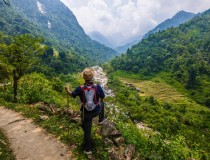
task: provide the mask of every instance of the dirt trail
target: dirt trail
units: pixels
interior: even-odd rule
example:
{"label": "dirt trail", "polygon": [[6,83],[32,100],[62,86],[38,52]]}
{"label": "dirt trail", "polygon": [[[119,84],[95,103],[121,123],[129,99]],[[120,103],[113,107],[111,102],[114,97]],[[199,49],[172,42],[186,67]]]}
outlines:
{"label": "dirt trail", "polygon": [[18,113],[0,106],[0,128],[2,128],[5,132],[11,144],[11,148],[13,151],[15,155],[17,160],[66,160],[70,159],[70,155],[68,153],[68,147],[58,141],[39,127],[38,127],[32,123],[32,120],[28,119],[25,118]]}

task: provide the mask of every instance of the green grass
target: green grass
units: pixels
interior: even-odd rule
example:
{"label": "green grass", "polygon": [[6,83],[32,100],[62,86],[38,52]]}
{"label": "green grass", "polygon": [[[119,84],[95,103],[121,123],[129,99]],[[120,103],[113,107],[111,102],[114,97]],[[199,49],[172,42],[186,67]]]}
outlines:
{"label": "green grass", "polygon": [[[208,159],[209,157],[210,146],[208,142],[210,141],[210,137],[209,133],[210,127],[210,110],[206,107],[199,104],[187,96],[187,94],[182,93],[186,93],[175,89],[174,85],[170,85],[164,81],[166,80],[159,77],[151,78],[148,80],[142,80],[133,76],[128,77],[127,75],[122,77],[117,74],[113,74],[113,77],[110,81],[110,86],[117,91],[116,97],[115,101],[119,102],[118,107],[122,109],[126,113],[128,113],[129,117],[134,121],[140,121],[147,124],[151,128],[155,131],[159,131],[161,134],[159,143],[161,143],[158,148],[163,149],[167,148],[170,153],[174,150],[178,151],[180,150],[179,145],[188,150],[186,155],[186,152],[181,154],[186,158],[193,157],[197,159]],[[183,143],[180,141],[175,148],[167,144],[164,144],[164,140],[170,140],[174,144],[176,144],[180,136],[182,140],[183,138]],[[131,83],[136,87],[140,88],[140,93],[129,87],[124,84],[122,84],[126,82]],[[129,141],[129,137],[136,136],[128,132],[134,132],[135,128],[133,131],[127,129],[123,130],[124,134],[129,136],[125,139]],[[166,159],[171,156],[163,153],[166,153],[162,152],[159,156],[164,155]],[[145,157],[147,157],[151,150],[149,152],[146,148]],[[179,153],[174,153],[174,157],[178,157]],[[145,147],[151,147],[152,144],[149,145]],[[183,157],[181,158],[174,158],[177,159],[184,159]],[[119,121],[123,121],[122,117]],[[155,145],[157,145],[155,141]],[[139,149],[141,150],[141,146]]]}
{"label": "green grass", "polygon": [[11,150],[9,145],[10,145],[8,140],[2,130],[0,130],[0,159],[3,160],[15,160],[15,156],[13,155],[12,150]]}
{"label": "green grass", "polygon": [[159,100],[163,102],[172,103],[178,103],[182,102],[187,99],[185,95],[183,95],[180,93],[174,88],[168,85],[161,82],[158,82],[146,80],[140,80],[124,78],[120,78],[121,81],[125,83],[132,83],[136,88],[140,88],[140,96],[144,96],[146,97],[153,96],[154,98]]}

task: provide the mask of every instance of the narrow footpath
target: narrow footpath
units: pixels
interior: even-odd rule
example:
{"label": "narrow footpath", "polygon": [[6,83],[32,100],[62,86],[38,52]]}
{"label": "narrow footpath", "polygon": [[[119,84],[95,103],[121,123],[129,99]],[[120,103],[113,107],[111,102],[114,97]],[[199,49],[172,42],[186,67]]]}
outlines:
{"label": "narrow footpath", "polygon": [[48,134],[42,129],[34,124],[33,124],[32,120],[28,119],[25,118],[18,113],[0,106],[0,128],[2,128],[3,129],[11,144],[11,149],[12,149],[17,160],[69,160],[70,158],[70,153],[68,153],[68,147],[60,142],[55,138],[52,136]]}

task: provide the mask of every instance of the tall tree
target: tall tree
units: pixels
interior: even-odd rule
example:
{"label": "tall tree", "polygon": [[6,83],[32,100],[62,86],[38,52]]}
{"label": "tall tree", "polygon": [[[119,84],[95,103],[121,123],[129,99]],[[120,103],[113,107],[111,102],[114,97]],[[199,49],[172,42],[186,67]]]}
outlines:
{"label": "tall tree", "polygon": [[10,5],[10,3],[8,1],[4,0],[3,1],[4,3],[8,5]]}
{"label": "tall tree", "polygon": [[10,65],[8,65],[6,58],[4,56],[5,51],[6,53],[7,45],[5,43],[4,38],[5,38],[3,33],[0,33],[0,83],[4,83],[5,81],[9,79],[11,74],[10,74],[12,69]]}
{"label": "tall tree", "polygon": [[9,45],[7,49],[6,56],[8,63],[13,67],[12,74],[13,80],[14,100],[16,103],[17,99],[17,94],[18,82],[20,78],[36,64],[39,60],[40,55],[42,55],[46,49],[46,47],[45,46],[40,44],[42,41],[43,40],[39,38],[35,38],[30,35],[24,34],[26,35],[19,35],[14,38],[14,42],[13,42]]}

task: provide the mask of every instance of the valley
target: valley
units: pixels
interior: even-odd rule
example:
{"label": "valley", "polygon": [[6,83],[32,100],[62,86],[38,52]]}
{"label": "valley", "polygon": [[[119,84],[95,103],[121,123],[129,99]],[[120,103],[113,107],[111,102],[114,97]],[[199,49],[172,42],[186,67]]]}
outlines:
{"label": "valley", "polygon": [[[14,154],[17,160],[22,159],[56,159],[71,159],[84,160],[104,160],[108,159],[123,160],[210,160],[210,154],[210,15],[210,9],[197,13],[182,11],[177,12],[171,19],[167,19],[159,24],[153,18],[151,22],[157,26],[144,35],[134,32],[132,36],[137,38],[138,42],[131,46],[122,46],[122,54],[92,39],[86,33],[79,23],[77,18],[65,4],[58,0],[13,0],[8,4],[0,0],[0,25],[1,29],[0,36],[0,142],[0,159],[7,159]],[[105,104],[105,114],[109,117],[104,125],[99,125],[99,118],[94,118],[91,130],[93,143],[92,155],[84,154],[83,141],[84,134],[81,125],[80,97],[70,98],[64,89],[68,83],[71,91],[85,83],[81,73],[86,67],[90,67],[95,71],[94,82],[101,85],[106,96],[104,100]],[[110,47],[115,47],[96,31],[93,36]],[[105,22],[98,26],[93,25],[91,20],[102,14],[95,14],[88,20],[88,24],[95,27],[105,26]],[[126,23],[122,26],[114,26],[113,31],[118,31],[119,27],[127,27]],[[132,28],[137,30],[145,25],[140,24]],[[110,19],[106,16],[99,21],[106,22]],[[133,16],[128,19],[123,19],[128,25]],[[83,2],[73,1],[75,3],[86,4]],[[104,0],[104,6],[109,2]],[[138,1],[132,1],[133,5]]]}

